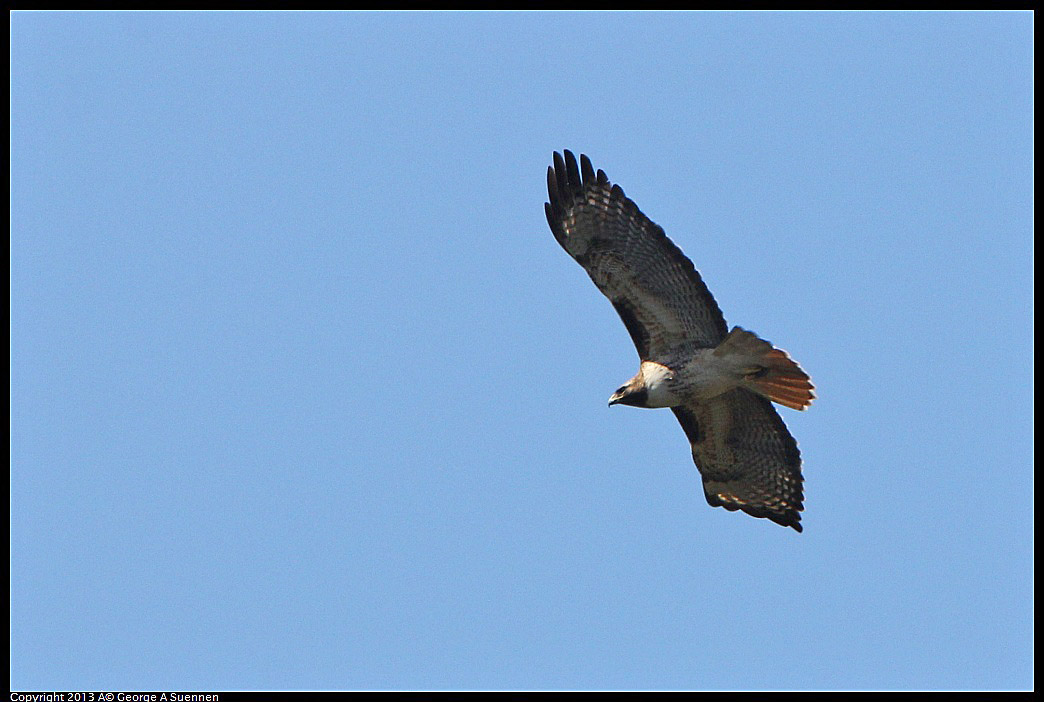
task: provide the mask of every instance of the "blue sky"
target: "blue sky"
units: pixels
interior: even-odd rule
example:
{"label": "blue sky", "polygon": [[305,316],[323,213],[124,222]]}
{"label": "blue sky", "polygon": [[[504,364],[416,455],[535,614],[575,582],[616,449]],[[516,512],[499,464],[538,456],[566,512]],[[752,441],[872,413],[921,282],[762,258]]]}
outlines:
{"label": "blue sky", "polygon": [[[1032,14],[993,14],[599,14],[292,14],[14,13],[11,24],[11,684],[14,689],[700,688],[787,689],[1032,688]],[[707,506],[683,433],[669,412],[605,406],[610,393],[637,370],[637,355],[617,314],[549,234],[542,207],[552,150],[585,152],[693,259],[727,318],[786,348],[813,377],[819,398],[808,413],[780,410],[804,453],[805,533]]]}

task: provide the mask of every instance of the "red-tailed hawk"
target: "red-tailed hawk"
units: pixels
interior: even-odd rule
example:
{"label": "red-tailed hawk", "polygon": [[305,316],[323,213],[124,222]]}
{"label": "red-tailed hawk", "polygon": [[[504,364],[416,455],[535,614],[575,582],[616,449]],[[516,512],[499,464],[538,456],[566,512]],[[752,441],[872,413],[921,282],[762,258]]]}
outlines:
{"label": "red-tailed hawk", "polygon": [[809,377],[786,353],[738,326],[729,331],[720,309],[691,262],[654,222],[650,221],[631,200],[582,154],[579,163],[567,149],[562,157],[556,152],[547,176],[550,202],[545,204],[548,223],[557,241],[587,272],[601,292],[608,297],[632,337],[641,361],[638,373],[611,396],[608,403],[650,408],[671,407],[690,442],[693,459],[701,475],[708,504],[745,512],[802,531],[800,516],[803,506],[801,463],[798,446],[770,401],[803,411],[815,398]]}

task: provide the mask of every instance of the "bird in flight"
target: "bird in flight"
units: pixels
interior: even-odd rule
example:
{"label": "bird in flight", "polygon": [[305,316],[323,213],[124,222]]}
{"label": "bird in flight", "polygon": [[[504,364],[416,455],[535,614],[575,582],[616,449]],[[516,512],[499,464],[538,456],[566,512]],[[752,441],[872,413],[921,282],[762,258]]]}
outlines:
{"label": "bird in flight", "polygon": [[567,149],[562,156],[556,152],[547,173],[549,202],[544,205],[550,229],[560,245],[580,264],[619,314],[637,349],[640,360],[639,372],[610,395],[609,405],[621,404],[644,408],[671,408],[689,440],[693,459],[701,475],[707,503],[732,511],[740,510],[801,532],[800,513],[804,509],[800,451],[772,403],[804,411],[815,398],[809,376],[782,350],[741,327],[728,328],[721,311],[691,261],[630,199],[582,154],[579,163]]}

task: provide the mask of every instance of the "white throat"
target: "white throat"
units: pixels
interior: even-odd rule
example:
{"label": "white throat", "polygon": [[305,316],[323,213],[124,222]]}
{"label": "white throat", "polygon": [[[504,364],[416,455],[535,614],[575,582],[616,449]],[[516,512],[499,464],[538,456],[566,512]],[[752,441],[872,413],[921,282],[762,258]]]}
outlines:
{"label": "white throat", "polygon": [[658,363],[650,361],[643,361],[640,369],[647,393],[646,406],[652,408],[671,407],[680,404],[681,399],[670,390],[670,385],[674,375],[670,369]]}

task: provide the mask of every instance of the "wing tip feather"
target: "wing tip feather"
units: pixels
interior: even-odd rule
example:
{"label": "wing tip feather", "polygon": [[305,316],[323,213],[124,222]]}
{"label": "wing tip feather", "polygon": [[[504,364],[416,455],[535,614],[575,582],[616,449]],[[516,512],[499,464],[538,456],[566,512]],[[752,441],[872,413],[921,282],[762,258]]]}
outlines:
{"label": "wing tip feather", "polygon": [[582,153],[580,156],[580,163],[582,180],[585,187],[587,187],[596,183],[596,178],[591,161],[588,156]]}
{"label": "wing tip feather", "polygon": [[721,507],[730,512],[741,511],[753,517],[767,519],[783,527],[789,527],[800,533],[804,530],[800,520],[803,507],[803,496],[798,493],[794,504],[782,510],[776,510],[762,506],[750,504],[746,502],[719,492],[715,493],[705,489],[705,496],[709,505],[713,507]]}

